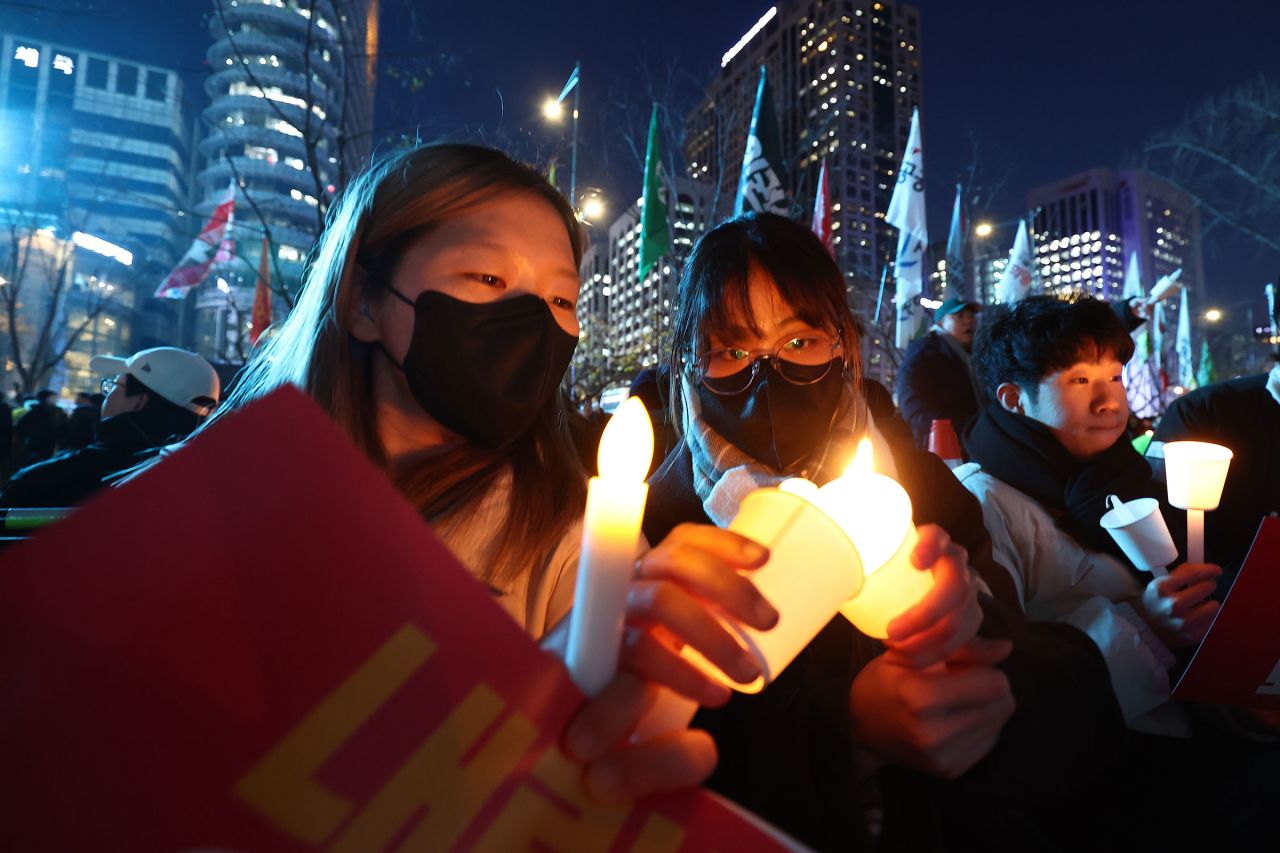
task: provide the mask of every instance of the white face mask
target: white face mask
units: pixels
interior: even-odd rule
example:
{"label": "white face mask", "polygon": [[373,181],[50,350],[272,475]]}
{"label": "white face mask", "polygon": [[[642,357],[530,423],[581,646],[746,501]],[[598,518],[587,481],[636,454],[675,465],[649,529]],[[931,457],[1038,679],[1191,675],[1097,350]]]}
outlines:
{"label": "white face mask", "polygon": [[1280,404],[1280,363],[1276,363],[1278,364],[1270,371],[1266,385],[1268,391],[1278,404]]}

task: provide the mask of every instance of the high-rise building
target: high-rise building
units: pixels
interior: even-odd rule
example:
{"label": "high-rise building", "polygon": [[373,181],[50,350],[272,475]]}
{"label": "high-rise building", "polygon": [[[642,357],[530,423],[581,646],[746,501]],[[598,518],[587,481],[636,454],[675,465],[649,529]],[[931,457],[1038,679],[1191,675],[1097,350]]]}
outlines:
{"label": "high-rise building", "polygon": [[1199,214],[1194,202],[1179,190],[1160,179],[1139,170],[1116,171],[1098,167],[1032,190],[1028,195],[1036,257],[1044,287],[1051,292],[1077,291],[1108,300],[1120,297],[1130,254],[1136,254],[1143,286],[1149,290],[1158,278],[1182,267],[1181,284],[1196,289],[1204,283]]}
{"label": "high-rise building", "polygon": [[668,183],[675,197],[666,199],[672,239],[671,256],[661,260],[642,281],[638,272],[641,199],[629,207],[608,227],[608,239],[591,247],[584,258],[578,308],[582,344],[576,356],[575,371],[622,382],[642,368],[656,366],[666,353],[679,262],[687,256],[695,240],[708,226],[712,214],[711,193],[707,184],[678,176]]}
{"label": "high-rise building", "polygon": [[370,148],[378,0],[217,0],[208,26],[214,42],[205,56],[212,71],[204,86],[211,103],[203,116],[211,131],[200,146],[207,163],[199,175],[202,214],[208,215],[232,184],[236,185],[235,259],[212,270],[211,283],[200,289],[199,350],[214,360],[242,360],[264,234],[270,239],[272,281],[295,290],[306,254],[322,228],[323,207],[368,157]]}
{"label": "high-rise building", "polygon": [[826,158],[837,259],[851,282],[877,283],[882,266],[893,259],[898,233],[883,222],[896,181],[897,164],[907,140],[913,106],[920,106],[922,91],[919,11],[906,3],[866,0],[784,0],[768,10],[721,59],[721,70],[687,124],[686,153],[691,176],[719,188],[719,215],[727,215],[741,170],[744,149],[762,64],[768,69],[779,124],[786,175],[782,176],[799,213],[811,210],[821,162]]}
{"label": "high-rise building", "polygon": [[[56,297],[45,291],[64,276],[45,269],[26,292],[23,325],[38,329],[45,313],[53,312],[56,349],[70,345],[65,361],[46,382],[86,390],[93,384],[86,364],[94,352],[123,351],[174,342],[171,310],[148,299],[158,279],[180,254],[190,214],[193,117],[186,111],[182,80],[177,72],[63,44],[12,34],[0,36],[0,218],[14,229],[7,252],[40,246],[33,256],[65,270],[66,286]],[[51,236],[33,242],[23,235],[39,227]],[[38,346],[35,332],[19,346]],[[6,351],[6,371],[14,354]]]}

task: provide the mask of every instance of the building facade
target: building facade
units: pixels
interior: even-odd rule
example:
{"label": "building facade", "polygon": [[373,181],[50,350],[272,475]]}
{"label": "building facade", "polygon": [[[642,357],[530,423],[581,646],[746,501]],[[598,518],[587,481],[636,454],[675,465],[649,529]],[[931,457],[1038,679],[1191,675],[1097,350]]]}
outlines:
{"label": "building facade", "polygon": [[608,227],[606,241],[601,234],[584,255],[578,309],[581,342],[575,359],[574,376],[593,377],[589,384],[602,386],[578,389],[584,397],[591,398],[608,385],[628,382],[633,374],[647,367],[656,367],[667,352],[675,291],[681,265],[698,237],[713,219],[713,201],[710,186],[702,182],[680,177],[669,182],[666,197],[671,234],[671,251],[642,280],[638,272],[641,199],[629,207]]}
{"label": "building facade", "polygon": [[1198,290],[1204,282],[1199,213],[1193,201],[1180,191],[1156,177],[1137,170],[1118,171],[1098,167],[1032,190],[1028,195],[1037,265],[1047,292],[1078,292],[1105,299],[1117,299],[1122,292],[1129,256],[1136,255],[1143,287],[1149,291],[1159,278],[1181,268],[1181,284]]}
{"label": "building facade", "polygon": [[[369,158],[377,32],[377,0],[217,0],[208,24],[213,43],[205,56],[212,71],[204,86],[210,102],[202,116],[210,131],[199,148],[205,162],[199,176],[202,215],[207,216],[232,186],[236,197],[232,262],[217,265],[197,295],[199,351],[216,361],[241,361],[246,356],[248,324],[265,236],[269,242],[268,264],[274,286],[296,290],[307,253],[322,229],[324,208],[340,187]],[[276,317],[284,305],[277,299]]]}
{"label": "building facade", "polygon": [[837,259],[851,284],[866,287],[877,285],[882,267],[893,260],[898,233],[883,222],[896,181],[897,162],[906,144],[913,107],[922,105],[920,13],[910,4],[861,0],[789,0],[771,8],[722,58],[721,70],[687,124],[686,153],[691,176],[718,189],[720,215],[731,213],[762,64],[768,69],[779,123],[786,175],[782,176],[799,216],[812,209],[821,162],[826,159]]}
{"label": "building facade", "polygon": [[[46,315],[53,314],[52,343],[58,351],[69,345],[65,361],[40,384],[86,391],[95,383],[86,364],[96,352],[117,352],[174,342],[176,316],[173,308],[148,299],[156,283],[180,253],[192,214],[192,116],[186,108],[182,81],[178,72],[20,34],[0,36],[0,215],[7,232],[6,257],[31,256],[35,261],[18,322],[23,352],[43,346],[39,330]],[[14,355],[5,342],[5,376],[13,370]],[[52,265],[65,272],[54,274],[35,270]],[[42,229],[47,236],[31,241],[29,232]]]}

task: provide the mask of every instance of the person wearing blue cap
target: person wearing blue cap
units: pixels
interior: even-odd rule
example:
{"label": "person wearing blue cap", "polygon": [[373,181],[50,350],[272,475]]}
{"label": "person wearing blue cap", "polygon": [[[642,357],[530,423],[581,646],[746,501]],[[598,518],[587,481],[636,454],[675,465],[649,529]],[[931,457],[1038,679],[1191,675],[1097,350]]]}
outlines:
{"label": "person wearing blue cap", "polygon": [[933,327],[926,336],[910,344],[898,373],[896,386],[899,410],[911,428],[916,445],[927,450],[932,423],[935,419],[950,420],[957,434],[962,434],[966,423],[975,417],[988,400],[988,395],[977,380],[969,356],[977,326],[977,315],[981,308],[979,304],[953,296],[946,299],[935,311]]}

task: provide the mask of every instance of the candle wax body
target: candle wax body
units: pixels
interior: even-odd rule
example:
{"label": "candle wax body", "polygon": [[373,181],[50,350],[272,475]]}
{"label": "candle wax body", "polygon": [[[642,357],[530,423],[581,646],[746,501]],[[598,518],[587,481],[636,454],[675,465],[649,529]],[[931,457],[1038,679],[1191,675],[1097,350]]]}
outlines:
{"label": "candle wax body", "polygon": [[628,589],[633,576],[648,485],[642,482],[617,481],[594,477],[589,484],[573,609],[570,618],[566,665],[575,683],[589,696],[595,696],[611,681],[616,672],[625,616]]}

